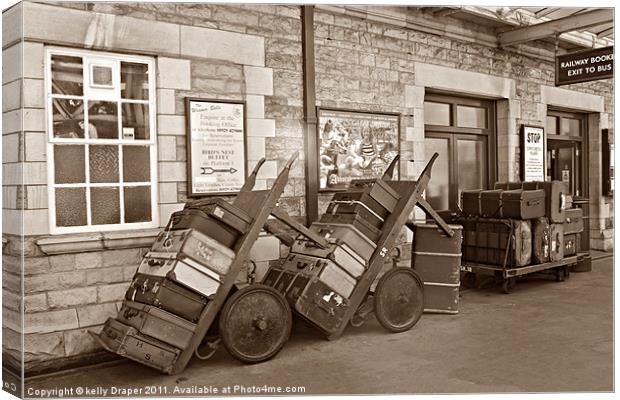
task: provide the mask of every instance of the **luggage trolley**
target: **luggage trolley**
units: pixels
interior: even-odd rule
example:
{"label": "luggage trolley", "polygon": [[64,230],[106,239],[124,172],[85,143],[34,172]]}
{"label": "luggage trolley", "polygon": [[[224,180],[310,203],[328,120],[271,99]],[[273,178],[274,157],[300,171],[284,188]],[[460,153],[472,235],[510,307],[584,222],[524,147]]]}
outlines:
{"label": "luggage trolley", "polygon": [[[515,267],[508,266],[508,258],[515,240],[509,239],[507,241],[501,265],[477,263],[466,261],[461,263],[461,272],[465,273],[463,281],[467,286],[472,286],[478,274],[491,277],[501,282],[501,288],[503,293],[507,294],[511,293],[516,285],[517,277],[535,273],[552,273],[555,277],[557,281],[565,281],[570,275],[570,267],[578,263],[578,255],[565,257],[560,260]],[[489,221],[504,222],[509,228],[508,238],[512,238],[515,233],[514,226],[509,220],[495,219],[489,219]]]}
{"label": "luggage trolley", "polygon": [[[328,287],[326,293],[317,285],[308,285],[308,277],[287,275],[272,268],[262,281],[274,287],[283,293],[296,312],[324,333],[329,340],[338,339],[349,322],[358,327],[373,310],[380,324],[386,329],[392,332],[403,332],[413,327],[420,317],[423,310],[423,283],[413,269],[408,267],[394,267],[380,278],[373,293],[370,289],[385,264],[385,260],[391,253],[395,241],[403,226],[414,227],[408,219],[415,206],[419,206],[430,215],[447,235],[453,236],[454,232],[448,225],[432,208],[422,196],[431,177],[431,169],[438,155],[436,152],[428,163],[417,181],[390,181],[388,172],[380,179],[398,195],[393,210],[385,219],[375,247],[366,264],[364,270],[357,279],[352,290],[346,297],[330,292]],[[311,235],[305,227],[300,228],[287,220],[286,216],[277,215],[277,209],[274,215],[318,246],[325,248],[325,239],[318,240]],[[376,184],[375,180],[360,180],[355,182],[370,188]],[[311,257],[298,262],[298,268],[314,262]],[[324,271],[328,266],[316,264],[312,266]],[[271,271],[275,272],[275,278],[269,276]],[[301,298],[304,304],[295,303]],[[388,170],[393,170],[393,163]]]}
{"label": "luggage trolley", "polygon": [[[250,216],[251,220],[247,230],[236,242],[232,250],[234,254],[228,270],[214,294],[207,301],[195,324],[184,323],[188,327],[184,333],[187,337],[183,347],[179,349],[148,337],[131,327],[128,331],[119,331],[120,322],[110,317],[100,334],[91,333],[100,344],[107,350],[134,360],[172,375],[182,372],[195,353],[202,359],[208,358],[216,351],[218,340],[207,336],[218,317],[221,332],[225,332],[221,340],[233,356],[246,362],[257,362],[273,357],[280,349],[289,336],[292,324],[292,317],[290,307],[282,295],[273,288],[263,285],[249,285],[231,294],[235,281],[248,257],[249,253],[286,186],[291,166],[298,156],[297,151],[288,161],[278,176],[270,190],[252,191],[258,171],[265,160],[260,160],[234,200],[233,206],[243,210]],[[208,354],[200,354],[197,350],[201,344],[207,347]],[[205,247],[199,248],[207,253],[212,250]],[[165,329],[163,323],[160,328]]]}

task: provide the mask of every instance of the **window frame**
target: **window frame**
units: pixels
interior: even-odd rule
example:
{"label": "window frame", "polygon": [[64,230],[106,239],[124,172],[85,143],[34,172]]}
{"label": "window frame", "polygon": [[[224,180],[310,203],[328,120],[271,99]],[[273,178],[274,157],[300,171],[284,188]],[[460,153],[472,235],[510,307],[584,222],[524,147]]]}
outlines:
{"label": "window frame", "polygon": [[[495,101],[488,99],[464,97],[448,94],[431,92],[425,94],[424,102],[444,103],[450,105],[450,126],[424,124],[424,131],[425,137],[447,139],[449,144],[449,153],[451,158],[448,162],[450,170],[449,177],[449,197],[448,202],[450,209],[454,210],[458,209],[460,201],[458,194],[458,172],[455,163],[458,162],[457,140],[486,140],[486,174],[485,179],[487,188],[491,187],[497,176],[496,119],[496,105]],[[457,126],[458,117],[457,112],[458,106],[483,108],[487,110],[486,115],[486,128],[461,127]]]}
{"label": "window frame", "polygon": [[[48,216],[50,234],[57,234],[99,232],[157,228],[159,224],[158,195],[158,163],[156,113],[156,79],[155,60],[151,57],[128,55],[116,53],[54,47],[50,46],[45,48],[44,74],[46,129]],[[112,101],[117,103],[118,139],[91,138],[86,123],[84,138],[54,138],[53,125],[53,102],[54,98],[69,99],[82,99],[85,119],[88,117],[88,101]],[[82,57],[83,85],[82,96],[57,94],[52,94],[52,84],[51,61],[52,55],[71,56]],[[55,184],[55,170],[54,145],[81,145],[84,149],[85,183]],[[85,188],[86,214],[87,224],[78,226],[56,226],[56,200],[55,196],[57,188]],[[118,149],[118,182],[110,183],[90,183],[89,158],[89,145],[115,145]],[[95,187],[119,188],[119,201],[120,223],[96,225],[92,225],[92,215],[90,189]],[[145,63],[148,67],[148,100],[126,99],[121,98],[121,83],[120,70],[121,62]],[[149,186],[151,191],[151,221],[128,223],[124,222],[125,211],[124,198],[124,187]],[[149,139],[124,139],[122,131],[122,105],[126,103],[147,104],[149,112]],[[125,182],[123,174],[123,146],[148,146],[150,166],[150,180],[143,182]],[[91,64],[113,64],[114,96],[99,96],[89,97]],[[93,87],[93,91],[101,90],[101,87]]]}

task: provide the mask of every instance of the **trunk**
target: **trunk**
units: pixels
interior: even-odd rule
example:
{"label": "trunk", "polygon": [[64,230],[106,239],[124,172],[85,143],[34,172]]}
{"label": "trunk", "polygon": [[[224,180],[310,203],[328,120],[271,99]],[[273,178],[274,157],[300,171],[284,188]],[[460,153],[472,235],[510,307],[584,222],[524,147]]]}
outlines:
{"label": "trunk", "polygon": [[502,216],[505,218],[523,219],[524,220],[537,218],[545,216],[545,192],[542,190],[528,190],[518,189],[516,190],[508,190],[503,192],[501,200]]}

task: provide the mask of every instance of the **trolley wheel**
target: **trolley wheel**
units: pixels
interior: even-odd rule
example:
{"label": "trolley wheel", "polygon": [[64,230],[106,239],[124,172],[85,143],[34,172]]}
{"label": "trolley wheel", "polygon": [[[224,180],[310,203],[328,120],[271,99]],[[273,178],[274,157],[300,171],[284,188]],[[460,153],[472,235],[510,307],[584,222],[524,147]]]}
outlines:
{"label": "trolley wheel", "polygon": [[509,294],[513,291],[515,286],[516,286],[516,278],[512,277],[510,278],[504,279],[502,283],[502,289],[503,293],[508,294]]}
{"label": "trolley wheel", "polygon": [[197,347],[194,353],[197,358],[201,360],[207,360],[211,358],[216,352],[219,347],[220,347],[221,339],[220,337],[215,337],[211,338],[205,338],[201,344]]}
{"label": "trolley wheel", "polygon": [[219,328],[224,345],[232,356],[245,363],[258,363],[274,357],[282,348],[290,336],[292,325],[292,315],[290,307],[283,295],[274,288],[260,284],[253,284],[238,291],[227,300],[221,312]]}
{"label": "trolley wheel", "polygon": [[423,313],[424,303],[424,290],[423,283],[418,275],[413,269],[406,267],[398,267],[390,270],[383,275],[377,284],[374,295],[374,307],[377,319],[382,326],[387,330],[393,332],[403,332],[412,328],[418,321]]}
{"label": "trolley wheel", "polygon": [[461,280],[461,284],[466,288],[474,288],[476,283],[476,278],[477,280],[476,274],[472,272],[466,272],[463,276]]}

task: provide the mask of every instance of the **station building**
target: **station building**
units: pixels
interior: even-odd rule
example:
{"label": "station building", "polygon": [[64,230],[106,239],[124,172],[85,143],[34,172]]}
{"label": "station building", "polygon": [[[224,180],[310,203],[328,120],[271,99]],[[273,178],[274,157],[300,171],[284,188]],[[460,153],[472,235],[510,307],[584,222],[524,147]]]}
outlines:
{"label": "station building", "polygon": [[[532,8],[320,6],[219,4],[35,2],[23,1],[3,12],[3,349],[5,365],[25,365],[28,374],[97,361],[109,357],[87,333],[98,330],[108,316],[115,316],[139,261],[173,212],[182,208],[188,197],[186,98],[244,101],[246,116],[246,155],[248,171],[263,157],[267,160],[257,179],[257,188],[268,188],[292,152],[302,151],[279,205],[306,223],[324,211],[333,192],[322,190],[318,136],[321,111],[330,110],[396,116],[400,178],[415,180],[433,152],[440,153],[426,197],[437,210],[457,210],[462,189],[491,188],[495,182],[520,180],[520,130],[522,125],[545,127],[547,178],[567,180],[574,200],[580,200],[588,219],[581,248],[612,250],[613,198],[605,183],[604,142],[613,144],[613,81],[609,79],[555,87],[555,55],[613,45],[607,24],[588,30],[506,40],[503,32],[573,15],[577,10]],[[250,255],[257,265],[257,275],[286,251],[277,238],[263,233]]]}

